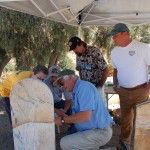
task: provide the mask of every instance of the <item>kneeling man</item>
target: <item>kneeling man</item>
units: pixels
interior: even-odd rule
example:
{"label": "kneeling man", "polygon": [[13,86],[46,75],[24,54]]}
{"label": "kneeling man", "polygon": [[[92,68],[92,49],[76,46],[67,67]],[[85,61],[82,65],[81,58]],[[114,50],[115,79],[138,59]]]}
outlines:
{"label": "kneeling man", "polygon": [[70,92],[72,92],[73,96],[72,101],[72,115],[63,117],[59,117],[55,118],[55,121],[56,125],[62,125],[63,123],[68,124],[74,124],[74,133],[66,136],[61,139],[60,144],[62,150],[74,150],[72,149],[81,150],[98,150],[100,146],[104,145],[111,139],[112,135],[112,131],[111,127],[112,119],[104,105],[102,98],[102,97],[97,90],[95,86],[91,83],[87,81],[80,80],[75,74],[74,76],[74,71],[68,69],[64,69],[66,70],[61,71],[55,84],[59,84],[59,85],[63,86],[64,90]]}

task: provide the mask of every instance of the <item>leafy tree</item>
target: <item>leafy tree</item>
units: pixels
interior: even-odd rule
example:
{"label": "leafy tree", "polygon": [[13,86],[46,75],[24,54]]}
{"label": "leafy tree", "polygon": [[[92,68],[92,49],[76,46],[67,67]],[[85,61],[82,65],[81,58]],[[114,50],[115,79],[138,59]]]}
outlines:
{"label": "leafy tree", "polygon": [[44,64],[48,64],[50,65],[56,63],[59,59],[59,55],[63,52],[65,53],[67,50],[66,46],[69,39],[71,35],[77,33],[77,28],[50,21],[45,19],[39,18],[34,16],[21,13],[15,11],[11,11],[3,8],[0,8],[0,25],[1,23],[0,33],[0,76],[3,69],[8,62],[12,57],[16,58],[16,65],[19,70],[29,69],[38,63]]}
{"label": "leafy tree", "polygon": [[150,25],[143,25],[141,26],[135,26],[130,28],[130,31],[133,38],[134,39],[140,40],[142,42],[146,43],[150,43]]}
{"label": "leafy tree", "polygon": [[107,27],[99,26],[100,27],[93,26],[95,27],[87,28],[82,28],[82,30],[83,34],[82,32],[85,42],[86,42],[97,47],[101,49],[102,53],[106,56],[106,58],[110,64],[110,50],[112,47],[111,41],[110,38],[109,38],[106,36],[109,30],[111,30]]}

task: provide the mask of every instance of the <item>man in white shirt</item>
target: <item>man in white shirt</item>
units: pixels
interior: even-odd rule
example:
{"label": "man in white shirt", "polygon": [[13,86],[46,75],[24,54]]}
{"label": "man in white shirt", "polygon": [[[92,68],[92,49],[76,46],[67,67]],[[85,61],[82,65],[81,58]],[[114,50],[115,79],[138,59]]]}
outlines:
{"label": "man in white shirt", "polygon": [[122,145],[126,145],[125,149],[129,149],[131,142],[131,136],[133,124],[135,108],[136,104],[140,103],[144,101],[148,100],[149,93],[150,89],[150,84],[148,80],[148,67],[150,64],[150,48],[148,44],[142,43],[131,39],[128,27],[124,24],[123,23],[119,23],[114,26],[112,30],[109,34],[112,38],[116,46],[112,51],[111,55],[112,59],[112,64],[114,68],[113,81],[114,79],[114,87],[115,91],[119,94],[121,110],[121,137],[120,135]]}

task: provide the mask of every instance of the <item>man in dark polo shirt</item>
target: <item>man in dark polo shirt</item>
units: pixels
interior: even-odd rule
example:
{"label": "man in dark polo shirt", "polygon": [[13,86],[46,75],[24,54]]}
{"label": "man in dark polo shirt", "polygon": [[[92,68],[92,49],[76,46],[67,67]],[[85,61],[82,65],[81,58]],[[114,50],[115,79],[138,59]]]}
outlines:
{"label": "man in dark polo shirt", "polygon": [[70,50],[73,50],[77,56],[76,61],[77,59],[76,68],[79,72],[79,75],[82,80],[85,80],[90,82],[94,84],[103,96],[103,99],[106,106],[106,99],[104,95],[104,93],[103,86],[107,78],[108,74],[108,69],[107,64],[101,52],[101,50],[93,46],[89,46],[83,41],[78,37],[74,36],[69,40],[69,44]]}

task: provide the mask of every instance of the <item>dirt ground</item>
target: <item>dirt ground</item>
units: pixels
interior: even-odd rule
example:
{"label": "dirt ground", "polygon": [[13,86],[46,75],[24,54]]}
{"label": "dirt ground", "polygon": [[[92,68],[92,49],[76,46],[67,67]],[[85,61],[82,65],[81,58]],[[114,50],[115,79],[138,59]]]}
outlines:
{"label": "dirt ground", "polygon": [[13,141],[13,136],[11,127],[9,121],[8,116],[7,116],[5,111],[4,110],[3,105],[0,99],[0,150],[14,150]]}
{"label": "dirt ground", "polygon": [[[0,102],[0,150],[14,150],[13,139],[12,131],[8,118],[4,109],[1,100]],[[113,136],[109,143],[106,144],[103,148],[103,149],[112,150],[116,150],[116,148],[118,145],[120,130],[119,126],[115,125],[113,127]],[[67,128],[68,127],[64,126],[60,128],[60,133],[58,133],[58,129],[56,127],[56,150],[61,150],[59,145],[59,141],[62,137],[66,135]]]}

